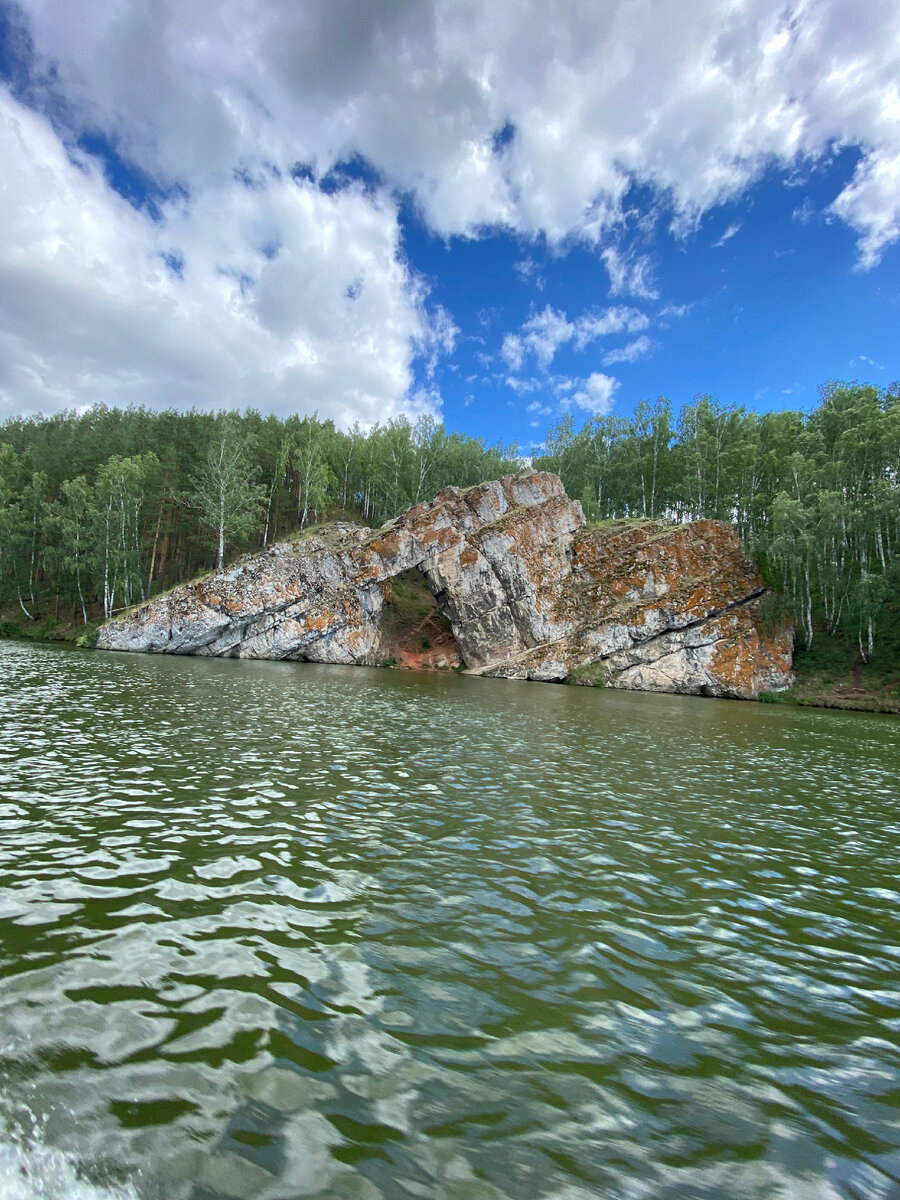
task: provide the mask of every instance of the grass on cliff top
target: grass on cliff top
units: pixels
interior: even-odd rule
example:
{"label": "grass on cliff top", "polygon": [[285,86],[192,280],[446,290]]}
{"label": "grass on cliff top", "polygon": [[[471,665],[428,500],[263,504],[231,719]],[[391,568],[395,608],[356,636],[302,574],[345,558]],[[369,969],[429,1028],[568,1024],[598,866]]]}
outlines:
{"label": "grass on cliff top", "polygon": [[[340,549],[348,533],[347,526],[351,526],[356,529],[368,530],[370,527],[360,522],[350,519],[337,518],[333,521],[327,521],[305,526],[302,530],[298,528],[279,536],[276,543],[269,543],[270,548],[272,544],[305,542],[314,538],[324,542],[328,549]],[[254,554],[265,552],[263,550],[250,552]],[[345,528],[337,528],[340,524]]]}
{"label": "grass on cliff top", "polygon": [[584,528],[590,530],[612,533],[634,528],[653,523],[649,518],[637,517],[621,517],[592,520],[586,521]]}
{"label": "grass on cliff top", "polygon": [[587,521],[584,527],[584,531],[598,534],[604,539],[614,537],[627,532],[647,527],[656,528],[657,531],[648,541],[669,536],[672,531],[681,527],[676,524],[668,523],[663,524],[660,519],[653,519],[641,517],[629,517],[627,518],[612,518]]}

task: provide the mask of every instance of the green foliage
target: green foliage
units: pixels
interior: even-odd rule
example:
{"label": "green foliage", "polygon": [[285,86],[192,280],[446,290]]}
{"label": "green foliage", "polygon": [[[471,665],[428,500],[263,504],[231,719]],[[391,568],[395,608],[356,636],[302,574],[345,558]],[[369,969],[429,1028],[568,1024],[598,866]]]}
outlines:
{"label": "green foliage", "polygon": [[[0,599],[28,629],[43,605],[71,606],[71,618],[87,623],[214,567],[229,553],[256,550],[314,522],[350,518],[375,527],[451,483],[463,489],[519,469],[517,447],[492,446],[446,429],[429,416],[343,432],[315,415],[282,419],[249,410],[241,414],[108,409],[100,405],[86,412],[12,420],[0,426]],[[703,516],[732,521],[762,563],[766,580],[793,610],[804,647],[827,634],[844,633],[862,660],[871,661],[890,641],[900,604],[900,393],[864,385],[828,383],[814,412],[753,413],[700,395],[676,416],[666,398],[639,402],[631,416],[594,416],[579,430],[570,413],[550,429],[536,467],[557,472],[592,522],[652,519],[674,524]],[[385,618],[413,619],[416,601],[400,587]]]}
{"label": "green foliage", "polygon": [[357,426],[345,433],[314,415],[283,420],[250,410],[243,413],[157,412],[131,407],[120,411],[98,406],[86,412],[14,419],[0,426],[0,602],[16,607],[26,626],[43,603],[70,605],[81,622],[128,607],[224,562],[227,553],[253,551],[320,520],[349,519],[376,526],[451,483],[464,488],[518,470],[517,447],[486,447],[481,440],[449,433],[432,418],[394,420],[365,432]]}
{"label": "green foliage", "polygon": [[760,414],[721,404],[703,395],[682,410],[675,425],[667,401],[638,405],[632,417],[594,417],[578,432],[569,415],[548,432],[545,454],[534,465],[560,473],[570,495],[580,497],[589,521],[653,516],[678,521],[706,517],[731,521],[737,526],[750,551],[761,558],[765,581],[782,594],[780,614],[769,600],[766,612],[778,622],[792,609],[803,647],[812,647],[816,628],[850,636],[864,662],[872,659],[878,639],[883,638],[900,589],[900,393],[864,385],[829,383],[822,390],[820,407],[808,415],[790,411]]}
{"label": "green foliage", "polygon": [[434,609],[434,600],[424,576],[415,568],[392,579],[389,596],[385,603],[383,611],[383,624],[386,631],[392,633],[412,629]]}
{"label": "green foliage", "polygon": [[103,464],[97,474],[96,493],[97,530],[94,552],[98,576],[102,577],[103,616],[109,618],[116,609],[117,598],[121,607],[130,607],[138,597],[145,598],[142,552],[143,517],[146,495],[159,464],[157,456],[151,451],[144,454],[125,457],[114,454]]}
{"label": "green foliage", "polygon": [[761,631],[767,636],[775,636],[794,624],[795,618],[793,607],[783,596],[776,592],[770,591],[764,595],[759,604],[757,615],[757,622]]}
{"label": "green foliage", "polygon": [[606,685],[606,669],[602,663],[596,662],[575,668],[568,677],[566,682],[573,685],[588,686],[602,688]]}
{"label": "green foliage", "polygon": [[191,490],[186,499],[187,503],[197,510],[200,525],[212,534],[217,549],[216,566],[220,571],[223,567],[226,546],[250,536],[259,525],[259,512],[264,492],[252,482],[257,471],[249,456],[254,440],[242,431],[239,419],[234,414],[222,413],[217,416],[205,457],[191,477]]}
{"label": "green foliage", "polygon": [[101,622],[89,623],[84,632],[76,639],[75,644],[78,648],[83,648],[91,649],[95,648],[97,643]]}
{"label": "green foliage", "polygon": [[0,638],[16,638],[20,636],[21,631],[16,623],[9,619],[5,619],[0,622]]}
{"label": "green foliage", "polygon": [[857,636],[852,631],[848,634],[840,630],[831,636],[820,636],[821,631],[818,627],[810,650],[800,649],[795,656],[794,665],[796,683],[788,692],[779,694],[780,702],[900,713],[900,696],[898,670],[900,659],[900,646],[894,639],[892,618],[887,621],[883,635],[878,638],[872,656],[866,661],[861,654]]}

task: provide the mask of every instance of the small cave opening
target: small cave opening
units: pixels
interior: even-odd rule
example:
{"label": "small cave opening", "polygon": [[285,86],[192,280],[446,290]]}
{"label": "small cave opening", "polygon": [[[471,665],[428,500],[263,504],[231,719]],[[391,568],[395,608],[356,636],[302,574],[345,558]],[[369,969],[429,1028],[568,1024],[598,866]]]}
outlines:
{"label": "small cave opening", "polygon": [[449,619],[441,610],[424,573],[419,568],[410,568],[383,583],[383,605],[381,625],[381,652],[386,663],[409,669],[426,670],[454,670],[464,665]]}

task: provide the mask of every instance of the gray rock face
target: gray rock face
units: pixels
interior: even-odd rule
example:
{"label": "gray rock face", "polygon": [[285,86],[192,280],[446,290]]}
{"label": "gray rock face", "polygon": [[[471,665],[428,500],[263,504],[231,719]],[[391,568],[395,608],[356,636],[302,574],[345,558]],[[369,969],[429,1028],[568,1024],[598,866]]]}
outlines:
{"label": "gray rock face", "polygon": [[461,657],[471,672],[510,678],[560,680],[584,671],[583,680],[627,688],[745,696],[790,685],[791,630],[764,637],[755,616],[763,585],[730,526],[710,521],[666,529],[660,522],[627,522],[587,531],[580,505],[568,499],[557,476],[530,470],[464,491],[450,487],[375,532],[343,525],[239,559],[226,571],[180,586],[102,627],[97,644],[102,649],[298,660],[351,664],[378,664],[386,657],[384,610],[391,602],[391,580],[407,571],[419,570],[451,625]]}

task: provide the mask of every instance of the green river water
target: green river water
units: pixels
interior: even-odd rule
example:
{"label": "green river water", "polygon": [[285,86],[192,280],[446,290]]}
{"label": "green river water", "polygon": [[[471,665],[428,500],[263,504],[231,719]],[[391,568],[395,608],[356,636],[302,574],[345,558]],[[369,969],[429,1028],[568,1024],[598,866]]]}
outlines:
{"label": "green river water", "polygon": [[0,662],[0,1198],[140,1197],[155,1200],[378,1200],[559,1200],[723,1197],[816,1200],[900,1197],[900,724],[891,717],[352,668],[86,653],[4,641]]}

